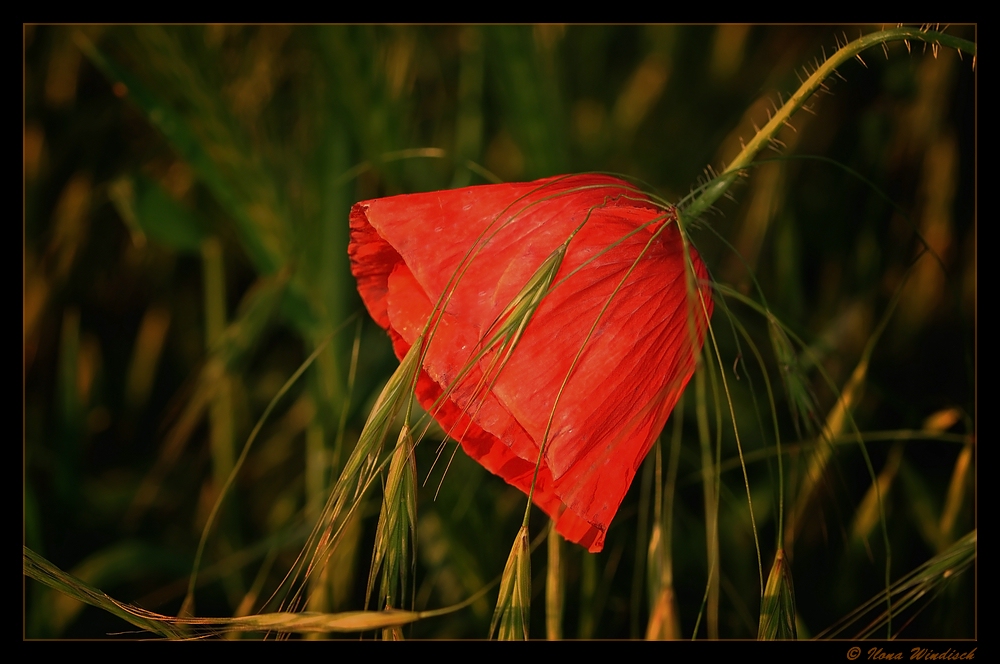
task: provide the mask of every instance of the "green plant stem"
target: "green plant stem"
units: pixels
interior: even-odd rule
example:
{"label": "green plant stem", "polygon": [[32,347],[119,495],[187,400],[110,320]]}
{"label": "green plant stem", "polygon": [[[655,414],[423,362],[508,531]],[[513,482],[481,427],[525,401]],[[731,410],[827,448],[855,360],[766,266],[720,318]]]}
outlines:
{"label": "green plant stem", "polygon": [[724,173],[707,185],[681,213],[680,222],[684,227],[709,209],[729,188],[739,176],[741,171],[751,165],[758,153],[773,140],[779,131],[816,91],[823,87],[826,79],[835,73],[837,67],[856,57],[864,65],[860,56],[861,52],[876,45],[890,42],[915,40],[931,44],[936,57],[938,46],[946,46],[972,55],[974,66],[976,53],[976,43],[945,34],[908,27],[899,27],[866,35],[844,45],[818,66],[793,95],[773,114],[769,120],[726,168]]}
{"label": "green plant stem", "polygon": [[229,489],[233,484],[249,453],[250,448],[273,410],[281,399],[326,347],[327,343],[339,330],[339,328],[331,333],[325,341],[316,348],[312,353],[283,385],[271,400],[258,420],[233,468],[219,492],[201,535],[193,564],[186,596],[183,604],[188,605],[192,602],[201,560],[212,525],[219,511]]}

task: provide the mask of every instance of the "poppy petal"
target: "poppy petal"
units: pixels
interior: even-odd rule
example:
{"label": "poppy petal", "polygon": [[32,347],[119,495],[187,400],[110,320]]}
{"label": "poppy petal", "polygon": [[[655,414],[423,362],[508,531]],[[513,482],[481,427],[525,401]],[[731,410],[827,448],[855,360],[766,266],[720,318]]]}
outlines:
{"label": "poppy petal", "polygon": [[[434,322],[416,390],[419,401],[474,460],[528,494],[542,442],[546,446],[535,483],[534,502],[556,520],[559,533],[593,551],[601,550],[607,529],[637,470],[694,371],[694,347],[700,348],[712,306],[707,270],[694,248],[689,251],[698,290],[689,293],[684,246],[673,210],[656,204],[630,184],[608,176],[580,175],[376,199],[355,204],[351,212],[350,262],[363,300],[374,320],[389,332],[397,356],[402,358],[433,317]],[[550,287],[512,346],[487,347],[510,314],[510,305],[553,257],[560,259]]]}

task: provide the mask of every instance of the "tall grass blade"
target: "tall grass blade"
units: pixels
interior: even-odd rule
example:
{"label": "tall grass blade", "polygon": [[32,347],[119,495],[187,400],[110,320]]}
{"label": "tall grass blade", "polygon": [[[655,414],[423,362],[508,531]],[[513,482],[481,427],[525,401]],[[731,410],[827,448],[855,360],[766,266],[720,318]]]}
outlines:
{"label": "tall grass blade", "polygon": [[293,633],[329,632],[361,632],[398,627],[441,612],[420,612],[396,610],[378,611],[357,611],[333,614],[279,612],[235,618],[179,618],[155,613],[114,600],[99,590],[62,571],[24,546],[23,557],[23,571],[25,575],[83,602],[102,609],[144,630],[163,637],[174,639],[192,638],[186,627],[194,628],[202,635],[210,636],[230,632],[264,632]]}
{"label": "tall grass blade", "polygon": [[[231,148],[240,141],[224,140],[213,155],[208,139],[194,130],[186,118],[176,111],[138,78],[103,53],[79,32],[78,44],[94,65],[113,82],[122,84],[132,100],[178,152],[192,167],[235,221],[245,250],[261,273],[272,274],[283,264],[287,240],[273,210],[267,210],[268,205],[254,205],[246,199],[247,191],[243,191],[219,165],[221,155],[236,156]],[[186,81],[177,91],[192,96],[203,84],[192,77],[188,68],[184,67],[184,58],[170,34],[161,28],[146,26],[138,29],[134,39],[138,49],[144,51],[137,56],[165,67],[171,66],[183,68],[178,75]],[[258,177],[257,187],[246,187],[258,196],[271,188],[258,186],[267,179]],[[202,116],[203,121],[218,121],[210,111]],[[216,136],[221,139],[226,131],[217,131]],[[212,95],[200,95],[204,100]]]}
{"label": "tall grass blade", "polygon": [[[423,348],[423,339],[418,337],[379,395],[356,445],[332,490],[323,512],[289,578],[293,586],[303,580],[308,581],[314,574],[323,568],[342,538],[346,522],[354,515],[364,496],[375,480],[381,466],[379,459],[382,448],[396,417],[411,397],[419,367],[419,358]],[[293,591],[287,603],[294,608],[301,603],[302,587]]]}
{"label": "tall grass blade", "polygon": [[495,632],[498,640],[527,640],[529,634],[531,590],[530,553],[527,526],[522,526],[519,530],[501,578],[499,597],[489,629],[491,639]]}
{"label": "tall grass blade", "polygon": [[[892,615],[884,608],[887,603],[884,593],[877,595],[826,630],[818,634],[816,638],[824,639],[835,638],[871,638],[877,634],[907,611],[919,609],[919,605],[931,602],[951,582],[970,567],[977,557],[977,531],[973,530],[950,546],[892,584],[890,590],[892,597]],[[846,633],[853,628],[853,634]]]}
{"label": "tall grass blade", "polygon": [[903,444],[896,444],[891,448],[889,456],[876,481],[872,483],[856,511],[851,529],[851,535],[853,540],[867,542],[872,530],[878,525],[880,515],[879,499],[885,501],[903,461]]}
{"label": "tall grass blade", "polygon": [[416,516],[416,468],[413,448],[414,442],[408,425],[403,425],[390,462],[375,539],[375,549],[368,583],[367,596],[371,595],[378,572],[382,572],[379,596],[379,605],[386,608],[402,608],[409,583],[413,544],[415,540]]}
{"label": "tall grass blade", "polygon": [[548,561],[546,573],[546,639],[551,640],[562,640],[562,625],[565,601],[565,583],[564,540],[555,530],[556,522],[551,520],[547,543]]}
{"label": "tall grass blade", "polygon": [[797,639],[795,598],[791,572],[783,550],[779,549],[776,553],[761,602],[758,640]]}
{"label": "tall grass blade", "polygon": [[23,574],[80,601],[102,609],[125,620],[134,625],[155,634],[169,638],[183,638],[184,631],[166,623],[143,616],[132,607],[115,601],[99,590],[66,573],[27,547],[23,547]]}

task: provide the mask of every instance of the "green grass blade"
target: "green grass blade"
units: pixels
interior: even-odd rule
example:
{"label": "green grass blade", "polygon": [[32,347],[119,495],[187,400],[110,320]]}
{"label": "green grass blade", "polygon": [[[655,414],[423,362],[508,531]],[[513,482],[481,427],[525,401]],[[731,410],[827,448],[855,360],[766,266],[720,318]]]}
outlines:
{"label": "green grass blade", "polygon": [[[273,210],[267,210],[266,206],[252,205],[223,172],[217,160],[206,147],[206,140],[195,132],[186,118],[177,112],[137,77],[106,55],[80,33],[77,44],[100,71],[114,83],[122,84],[131,99],[185,161],[189,163],[236,224],[244,249],[260,272],[271,275],[284,263],[287,243]],[[170,35],[154,27],[137,28],[139,34],[135,36],[140,44],[156,43],[149,48],[177,49]],[[162,65],[164,59],[169,59],[173,65],[181,66],[181,53],[175,52],[168,56],[159,52],[159,59],[147,54],[148,58]],[[197,87],[197,82],[188,80],[190,86]]]}
{"label": "green grass blade", "polygon": [[530,553],[527,526],[522,526],[517,535],[501,578],[500,591],[496,608],[491,621],[490,632],[491,638],[496,631],[498,640],[527,640],[529,635],[531,590]]}
{"label": "green grass blade", "polygon": [[797,639],[795,599],[791,571],[783,550],[779,549],[776,553],[761,602],[758,640]]}

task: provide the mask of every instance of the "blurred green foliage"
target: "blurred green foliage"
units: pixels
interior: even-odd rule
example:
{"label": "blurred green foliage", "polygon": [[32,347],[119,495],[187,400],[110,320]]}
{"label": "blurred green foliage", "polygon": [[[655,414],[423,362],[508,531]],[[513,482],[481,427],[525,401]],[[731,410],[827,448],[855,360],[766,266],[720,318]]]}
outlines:
{"label": "blurred green foliage", "polygon": [[[707,165],[719,171],[814,62],[860,29],[829,26],[25,26],[24,30],[24,478],[24,544],[112,596],[171,616],[177,614],[206,517],[259,415],[287,378],[330,333],[334,339],[263,427],[211,533],[196,598],[195,615],[229,616],[259,610],[288,571],[396,360],[385,336],[364,314],[346,260],[350,204],[377,196],[594,170],[622,173],[677,201],[704,180]],[[757,633],[762,571],[770,569],[778,537],[775,444],[767,390],[750,345],[756,343],[771,381],[785,456],[785,560],[794,582],[799,637],[820,633],[885,589],[885,550],[870,472],[846,423],[815,479],[806,472],[818,435],[848,382],[895,301],[849,403],[879,482],[894,580],[924,564],[975,527],[975,72],[968,57],[897,44],[852,63],[780,136],[783,146],[757,167],[692,232],[718,284],[761,303],[809,348],[805,350],[737,297],[718,298],[714,323],[743,445],[763,560],[758,562],[726,404],[706,404],[719,438],[720,602],[708,635],[751,638]],[[517,533],[525,498],[448,446],[435,465],[435,439],[417,447],[418,501],[414,602],[418,610],[458,604],[498,578]],[[652,609],[646,579],[652,466],[639,475],[598,557],[564,544],[566,638],[645,636]],[[706,534],[694,397],[686,399],[669,549],[680,634],[705,636]],[[377,489],[362,506],[328,569],[314,606],[332,611],[362,608],[379,505]],[[124,630],[121,620],[29,582],[24,596],[27,637],[101,637]],[[974,637],[974,577],[967,571],[892,622],[906,637]],[[486,637],[495,591],[461,611],[404,628],[407,637]],[[545,545],[532,554],[532,637],[544,635]],[[948,32],[974,41],[974,29],[958,26]],[[539,513],[530,537],[547,530]]]}

